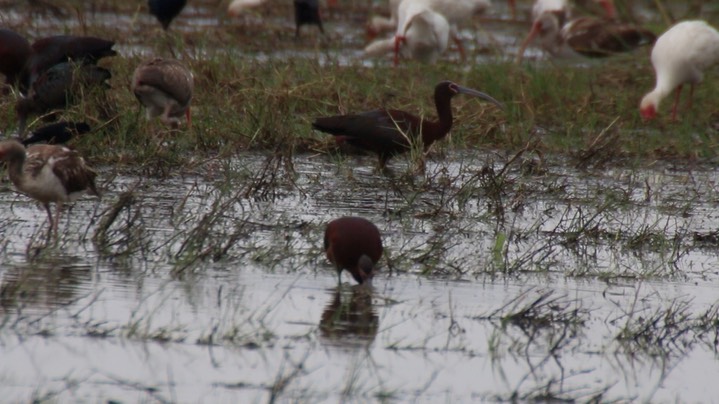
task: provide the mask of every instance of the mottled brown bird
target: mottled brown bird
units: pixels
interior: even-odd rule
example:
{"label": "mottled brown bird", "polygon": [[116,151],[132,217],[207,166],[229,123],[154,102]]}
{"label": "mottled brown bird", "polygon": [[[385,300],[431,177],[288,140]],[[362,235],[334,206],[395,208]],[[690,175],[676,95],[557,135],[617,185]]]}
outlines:
{"label": "mottled brown bird", "polygon": [[[49,145],[33,145],[27,148],[15,140],[0,141],[0,161],[7,162],[9,178],[18,190],[41,203],[47,212],[51,232],[57,233],[59,219],[63,203],[75,201],[85,190],[94,195],[100,196],[95,184],[96,173],[86,165],[85,161],[78,153],[63,146]],[[56,213],[54,219],[50,207],[52,202],[56,203]]]}
{"label": "mottled brown bird", "polygon": [[341,283],[341,274],[343,269],[348,270],[356,281],[361,284],[371,279],[374,274],[375,265],[382,255],[383,247],[380,233],[377,227],[371,222],[363,218],[355,217],[343,217],[331,221],[326,228],[324,238],[324,248],[328,259],[335,265],[338,275],[338,283]]}
{"label": "mottled brown bird", "polygon": [[191,123],[191,117],[190,106],[193,94],[193,77],[191,71],[179,61],[174,59],[155,58],[139,65],[134,72],[131,88],[136,97],[146,109],[148,119],[159,116],[163,123],[177,129],[181,117],[185,115],[189,126]]}

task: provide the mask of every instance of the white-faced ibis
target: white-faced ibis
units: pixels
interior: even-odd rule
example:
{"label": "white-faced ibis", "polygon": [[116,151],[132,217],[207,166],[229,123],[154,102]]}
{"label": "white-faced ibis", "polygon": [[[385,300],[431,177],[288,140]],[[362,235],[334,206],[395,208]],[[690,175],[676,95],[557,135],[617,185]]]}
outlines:
{"label": "white-faced ibis", "polygon": [[656,75],[656,87],[642,98],[640,105],[640,114],[645,119],[651,119],[656,117],[660,101],[676,89],[676,96],[672,111],[672,119],[676,119],[677,108],[683,84],[690,83],[690,93],[689,104],[692,100],[694,85],[702,82],[704,70],[719,62],[719,32],[704,21],[699,20],[681,22],[673,26],[658,38],[651,53],[651,59]]}
{"label": "white-faced ibis", "polygon": [[35,114],[44,114],[57,109],[62,109],[75,102],[77,97],[93,87],[108,87],[107,80],[111,77],[111,73],[106,69],[95,65],[77,65],[71,62],[66,62],[58,64],[43,72],[33,83],[27,97],[19,99],[15,106],[19,121],[18,128],[19,135],[23,137],[26,127],[28,117]]}
{"label": "white-faced ibis", "polygon": [[566,57],[578,54],[588,57],[604,57],[634,50],[638,47],[653,43],[655,37],[653,33],[645,29],[611,19],[615,14],[612,0],[595,0],[605,8],[607,18],[583,17],[570,19],[570,11],[566,0],[539,0],[533,8],[533,22],[531,30],[521,45],[517,57],[517,63],[521,62],[527,46],[536,39],[540,47],[553,56],[560,57]]}
{"label": "white-faced ibis", "polygon": [[29,89],[35,80],[47,70],[56,65],[70,61],[80,64],[96,64],[99,59],[118,54],[111,48],[116,44],[112,41],[94,37],[84,37],[64,35],[43,38],[36,40],[32,45],[32,54],[28,62],[27,75],[25,84]]}
{"label": "white-faced ibis", "polygon": [[434,92],[434,99],[438,116],[438,121],[430,121],[404,111],[398,110],[379,109],[361,113],[318,118],[312,124],[315,129],[335,136],[338,143],[345,142],[356,147],[376,153],[379,157],[379,165],[382,170],[390,158],[396,155],[409,151],[414,143],[420,140],[425,153],[434,142],[445,137],[451,129],[453,121],[451,106],[451,98],[460,93],[477,97],[489,101],[501,108],[502,104],[487,94],[465,87],[449,81],[443,81],[436,85]]}
{"label": "white-faced ibis", "polygon": [[[0,141],[0,161],[7,162],[9,178],[18,190],[41,203],[47,212],[50,228],[50,234],[54,230],[57,235],[58,223],[63,203],[75,201],[85,190],[94,195],[100,196],[95,184],[96,173],[87,166],[83,158],[76,152],[65,147],[52,145],[34,145],[27,148],[15,140]],[[53,202],[57,205],[54,221],[50,206]]]}
{"label": "white-faced ibis", "polygon": [[[9,87],[13,87],[17,85],[23,73],[32,51],[30,44],[24,37],[11,30],[5,29],[0,29],[0,71],[5,77],[5,82]],[[5,88],[4,92],[8,91]]]}
{"label": "white-faced ibis", "polygon": [[187,2],[186,0],[148,0],[148,5],[150,13],[160,22],[164,30],[168,30],[171,23],[180,13],[184,8]]}
{"label": "white-faced ibis", "polygon": [[331,221],[326,228],[324,236],[324,248],[328,259],[335,265],[338,275],[338,283],[341,283],[341,274],[343,269],[348,270],[356,281],[361,284],[371,279],[375,273],[374,269],[383,252],[383,247],[380,233],[377,227],[371,222],[363,218],[355,217],[343,217]]}
{"label": "white-faced ibis", "polygon": [[90,131],[90,126],[84,122],[75,122],[61,121],[59,122],[53,123],[34,130],[26,139],[22,140],[22,144],[27,147],[32,144],[40,143],[51,144],[64,144],[77,135],[81,135]]}
{"label": "white-faced ibis", "polygon": [[320,16],[319,7],[319,0],[294,0],[295,23],[296,27],[295,36],[299,37],[301,25],[317,25],[321,33],[324,34],[324,30]]}
{"label": "white-faced ibis", "polygon": [[381,56],[393,51],[395,56],[394,63],[398,65],[398,57],[400,52],[406,57],[425,63],[434,63],[441,54],[447,49],[449,38],[450,29],[448,21],[440,14],[433,11],[421,2],[403,2],[400,8],[401,23],[394,38],[377,40],[368,45],[364,51],[367,56]]}
{"label": "white-faced ibis", "polygon": [[131,88],[136,97],[146,109],[148,119],[159,116],[164,124],[177,128],[181,117],[185,115],[189,126],[191,122],[190,104],[192,99],[194,86],[192,73],[186,66],[177,60],[164,58],[155,58],[139,64],[134,73]]}

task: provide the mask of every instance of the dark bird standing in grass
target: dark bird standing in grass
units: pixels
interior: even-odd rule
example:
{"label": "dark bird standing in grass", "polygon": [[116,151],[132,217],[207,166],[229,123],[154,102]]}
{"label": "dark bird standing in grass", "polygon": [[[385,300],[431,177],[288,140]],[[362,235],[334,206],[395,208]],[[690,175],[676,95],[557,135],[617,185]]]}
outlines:
{"label": "dark bird standing in grass", "polygon": [[326,228],[324,238],[324,248],[328,259],[335,265],[338,275],[338,283],[341,283],[341,274],[343,269],[348,270],[360,285],[374,276],[374,269],[383,252],[381,236],[377,227],[371,222],[365,219],[357,217],[343,217],[331,221]]}
{"label": "dark bird standing in grass", "polygon": [[134,72],[131,88],[136,97],[147,110],[148,119],[153,117],[160,116],[163,123],[170,125],[175,129],[179,124],[179,118],[185,115],[189,126],[191,122],[190,104],[192,99],[194,86],[192,73],[185,65],[175,59],[155,58],[139,65]]}
{"label": "dark bird standing in grass", "polygon": [[186,0],[148,0],[148,4],[150,12],[162,25],[163,29],[168,30],[169,27],[174,18],[178,16],[185,6],[187,2]]}
{"label": "dark bird standing in grass", "polygon": [[295,19],[296,27],[296,37],[299,37],[300,31],[300,27],[303,25],[317,25],[321,33],[324,34],[324,31],[319,11],[319,0],[294,0]]}
{"label": "dark bird standing in grass", "polygon": [[84,122],[75,122],[62,121],[47,125],[33,131],[26,139],[22,140],[22,144],[27,147],[32,144],[41,143],[58,145],[56,144],[65,144],[76,135],[81,135],[90,131],[90,126]]}
{"label": "dark bird standing in grass", "polygon": [[[0,29],[0,71],[5,77],[5,82],[8,87],[15,87],[19,82],[23,74],[24,70],[32,52],[30,44],[24,37],[8,29]],[[9,88],[5,88],[2,93],[7,93]]]}
{"label": "dark bird standing in grass", "polygon": [[392,157],[410,150],[414,142],[421,141],[425,153],[434,142],[445,137],[451,129],[453,121],[451,106],[451,98],[460,93],[477,97],[488,101],[502,108],[502,104],[487,94],[465,87],[449,81],[443,81],[436,85],[434,92],[434,97],[439,121],[430,121],[404,111],[381,109],[355,114],[318,118],[312,124],[314,129],[334,135],[338,143],[346,142],[356,147],[376,153],[379,157],[379,167],[384,169],[388,160]]}
{"label": "dark bird standing in grass", "polygon": [[[9,178],[18,190],[41,203],[44,207],[47,213],[50,226],[50,235],[53,231],[57,235],[59,219],[63,203],[76,200],[83,192],[87,191],[93,195],[100,196],[95,185],[96,173],[86,165],[84,159],[76,152],[65,147],[52,145],[34,145],[27,148],[15,140],[0,141],[0,161],[7,162]],[[56,213],[54,219],[50,207],[52,202],[56,203]]]}
{"label": "dark bird standing in grass", "polygon": [[116,44],[112,41],[94,37],[84,37],[64,35],[42,38],[32,43],[32,55],[29,57],[24,85],[26,89],[30,89],[35,81],[53,66],[71,61],[78,65],[96,65],[97,61],[105,57],[118,55],[112,48]]}
{"label": "dark bird standing in grass", "polygon": [[77,65],[71,62],[66,62],[54,66],[42,73],[33,83],[27,96],[17,101],[15,107],[18,118],[18,133],[22,137],[25,131],[28,117],[35,114],[45,114],[57,109],[62,109],[77,101],[78,96],[95,87],[110,87],[106,82],[112,75],[107,69],[94,65]]}

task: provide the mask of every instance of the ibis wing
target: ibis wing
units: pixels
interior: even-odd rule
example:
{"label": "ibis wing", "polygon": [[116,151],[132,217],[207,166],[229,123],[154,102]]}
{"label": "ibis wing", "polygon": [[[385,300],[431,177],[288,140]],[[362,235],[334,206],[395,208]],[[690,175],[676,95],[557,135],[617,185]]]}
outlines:
{"label": "ibis wing", "polygon": [[363,148],[380,152],[387,152],[396,149],[409,149],[410,141],[415,137],[416,117],[402,111],[380,109],[357,114],[318,118],[313,124],[314,128],[323,132],[342,137],[349,143]]}
{"label": "ibis wing", "polygon": [[575,51],[589,57],[603,57],[633,50],[640,46],[653,43],[657,37],[651,31],[628,24],[587,17],[573,22],[572,30],[566,37],[567,44]]}

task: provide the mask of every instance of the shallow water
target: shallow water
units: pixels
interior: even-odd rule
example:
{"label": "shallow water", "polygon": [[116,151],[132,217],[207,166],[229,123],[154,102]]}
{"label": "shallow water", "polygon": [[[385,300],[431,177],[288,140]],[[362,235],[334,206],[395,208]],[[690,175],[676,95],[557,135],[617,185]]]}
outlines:
{"label": "shallow water", "polygon": [[[443,190],[429,186],[413,200],[407,195],[428,180],[441,184],[444,175],[454,179],[446,193],[472,183],[472,175],[497,156],[468,152],[428,161],[427,174],[404,177],[409,162],[401,158],[393,160],[394,177],[374,173],[372,157],[294,156],[294,172],[262,192],[240,195],[248,175],[267,162],[265,155],[242,155],[221,175],[191,175],[160,180],[120,176],[106,185],[102,202],[82,198],[64,218],[58,246],[43,248],[46,214],[23,195],[0,191],[0,221],[5,242],[1,269],[0,390],[9,402],[43,398],[61,402],[96,401],[262,402],[274,398],[296,401],[372,400],[438,402],[548,398],[695,402],[711,400],[719,391],[713,382],[719,368],[716,325],[698,325],[702,312],[714,317],[719,275],[715,248],[682,236],[675,265],[668,261],[670,247],[630,246],[624,239],[581,239],[574,245],[546,241],[569,209],[594,210],[608,191],[628,193],[629,201],[597,219],[597,227],[632,234],[657,222],[663,237],[712,231],[717,225],[710,201],[715,199],[714,170],[618,169],[582,174],[556,161],[544,176],[526,176],[510,168],[507,201],[535,189],[520,210],[506,214],[501,225],[481,194],[470,195],[466,203],[447,202],[437,215],[418,216],[437,207]],[[338,289],[336,275],[322,255],[321,235],[326,221],[344,214],[362,215],[374,221],[383,233],[392,270],[385,260],[372,288],[344,285]],[[220,243],[236,230],[242,233],[218,259],[187,260],[208,245],[180,254],[203,216],[219,203],[222,208],[205,239]],[[506,274],[492,257],[497,230],[522,236],[508,242],[508,262],[547,248],[552,254],[542,259],[534,257]],[[104,244],[91,241],[99,222],[121,193],[135,187],[135,202],[121,214]],[[545,294],[538,310],[525,322],[507,320]],[[658,321],[634,339],[619,338],[625,326],[637,330],[656,317]],[[234,177],[235,188],[224,192],[223,176]],[[647,184],[654,190],[648,203],[641,188]]]}

